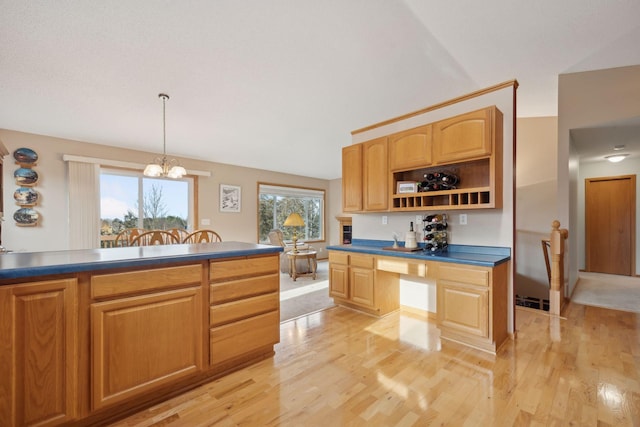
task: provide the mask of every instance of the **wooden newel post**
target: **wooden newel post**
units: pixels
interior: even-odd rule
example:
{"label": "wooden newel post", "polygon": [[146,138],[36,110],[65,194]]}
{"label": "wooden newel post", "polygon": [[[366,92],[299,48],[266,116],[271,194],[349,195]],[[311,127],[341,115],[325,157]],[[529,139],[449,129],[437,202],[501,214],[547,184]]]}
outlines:
{"label": "wooden newel post", "polygon": [[556,315],[560,315],[565,303],[564,291],[565,275],[564,263],[565,253],[565,241],[568,237],[568,229],[560,229],[560,221],[554,220],[552,224],[552,229],[550,237],[551,267],[551,273],[550,296],[549,300],[550,304],[550,314]]}

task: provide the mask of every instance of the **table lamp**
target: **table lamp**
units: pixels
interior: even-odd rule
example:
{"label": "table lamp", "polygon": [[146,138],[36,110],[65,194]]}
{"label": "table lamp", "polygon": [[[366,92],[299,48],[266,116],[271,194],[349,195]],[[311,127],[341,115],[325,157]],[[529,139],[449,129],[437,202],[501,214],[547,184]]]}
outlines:
{"label": "table lamp", "polygon": [[297,227],[304,226],[305,224],[302,218],[299,214],[294,212],[289,215],[285,221],[283,225],[285,226],[289,226],[293,227],[293,235],[292,239],[294,246],[292,253],[298,253],[297,246],[297,239],[298,241],[297,232]]}

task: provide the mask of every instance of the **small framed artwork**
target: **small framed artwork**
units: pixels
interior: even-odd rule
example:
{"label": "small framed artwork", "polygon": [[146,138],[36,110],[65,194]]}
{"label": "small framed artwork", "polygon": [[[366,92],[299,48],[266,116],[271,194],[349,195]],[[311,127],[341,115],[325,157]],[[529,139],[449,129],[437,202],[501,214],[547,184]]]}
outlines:
{"label": "small framed artwork", "polygon": [[413,181],[398,181],[397,184],[397,194],[409,193],[413,193],[417,192],[417,183]]}
{"label": "small framed artwork", "polygon": [[241,187],[232,185],[220,184],[220,212],[233,212],[237,213],[241,211]]}

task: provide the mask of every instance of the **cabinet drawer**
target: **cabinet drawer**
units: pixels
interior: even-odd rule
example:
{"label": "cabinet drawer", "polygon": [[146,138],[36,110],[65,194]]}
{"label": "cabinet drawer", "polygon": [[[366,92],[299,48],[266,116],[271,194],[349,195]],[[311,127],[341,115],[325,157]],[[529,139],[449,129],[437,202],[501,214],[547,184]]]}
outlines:
{"label": "cabinet drawer", "polygon": [[229,281],[220,283],[212,283],[210,286],[210,304],[218,304],[240,299],[279,291],[279,273],[266,276],[261,276]]}
{"label": "cabinet drawer", "polygon": [[376,269],[389,272],[409,275],[414,276],[423,277],[427,277],[428,266],[423,262],[415,262],[404,259],[382,257],[378,257],[376,261],[377,266]]}
{"label": "cabinet drawer", "polygon": [[151,269],[129,272],[95,275],[91,276],[91,296],[93,299],[137,293],[143,293],[150,290],[161,290],[171,288],[175,288],[182,285],[187,286],[199,285],[202,281],[202,264]]}
{"label": "cabinet drawer", "polygon": [[355,267],[369,268],[372,269],[375,267],[375,257],[371,255],[361,254],[351,254],[350,261],[350,266]]}
{"label": "cabinet drawer", "polygon": [[348,264],[349,262],[349,253],[345,252],[339,252],[329,251],[329,263]]}
{"label": "cabinet drawer", "polygon": [[448,266],[441,264],[439,268],[439,278],[445,280],[453,281],[481,286],[489,286],[489,281],[490,271],[481,267],[474,268],[470,267],[458,267]]}
{"label": "cabinet drawer", "polygon": [[271,256],[242,258],[233,260],[211,261],[210,266],[210,281],[216,281],[245,276],[252,276],[273,273],[278,273],[279,265],[279,254],[275,254]]}
{"label": "cabinet drawer", "polygon": [[279,332],[280,328],[279,311],[275,311],[215,328],[210,329],[210,360],[211,366],[239,356],[265,346],[274,345],[279,342]]}
{"label": "cabinet drawer", "polygon": [[273,293],[240,300],[218,305],[212,305],[210,308],[210,326],[217,326],[269,312],[279,310],[279,293]]}

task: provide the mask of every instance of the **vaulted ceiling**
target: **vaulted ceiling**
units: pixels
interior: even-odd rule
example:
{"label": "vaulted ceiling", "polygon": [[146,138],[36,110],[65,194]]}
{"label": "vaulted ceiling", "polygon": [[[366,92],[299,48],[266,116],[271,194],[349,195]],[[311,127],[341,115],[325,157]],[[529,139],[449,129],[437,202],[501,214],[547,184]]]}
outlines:
{"label": "vaulted ceiling", "polygon": [[640,64],[640,3],[636,0],[497,0],[448,2],[431,0],[209,0],[134,0],[39,1],[3,0],[0,16],[0,128],[154,152],[162,150],[162,104],[157,95],[162,91],[171,95],[167,105],[167,152],[172,155],[329,179],[340,177],[340,148],[351,143],[350,131],[508,80],[518,79],[518,116],[556,116],[558,74]]}

